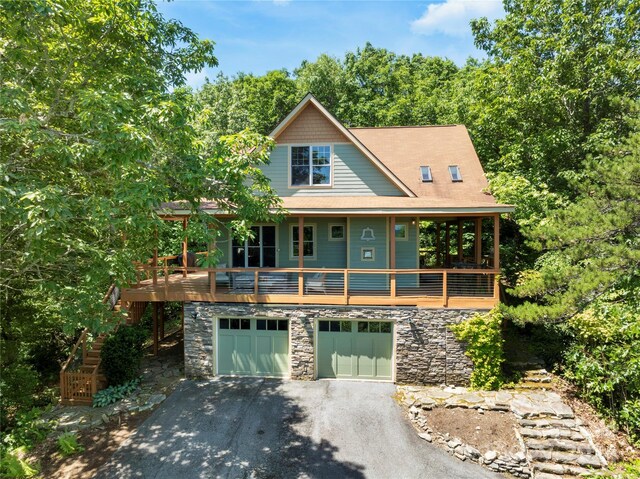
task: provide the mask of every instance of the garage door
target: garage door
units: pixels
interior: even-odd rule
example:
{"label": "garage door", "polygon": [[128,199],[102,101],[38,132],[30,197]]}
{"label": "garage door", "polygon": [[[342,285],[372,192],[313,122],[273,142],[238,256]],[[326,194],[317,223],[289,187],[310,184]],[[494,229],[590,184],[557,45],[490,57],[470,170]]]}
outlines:
{"label": "garage door", "polygon": [[288,320],[220,318],[218,336],[218,373],[224,375],[268,376],[283,377],[289,374]]}
{"label": "garage door", "polygon": [[342,378],[388,380],[392,380],[392,352],[393,346],[392,323],[376,321],[319,321],[317,358],[318,364],[318,376],[324,378]]}

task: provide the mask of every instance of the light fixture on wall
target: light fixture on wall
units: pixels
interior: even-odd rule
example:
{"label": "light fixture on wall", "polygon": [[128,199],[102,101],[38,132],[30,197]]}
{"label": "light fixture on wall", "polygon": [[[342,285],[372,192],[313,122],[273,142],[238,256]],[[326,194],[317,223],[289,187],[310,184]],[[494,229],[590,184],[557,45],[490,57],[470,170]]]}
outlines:
{"label": "light fixture on wall", "polygon": [[370,241],[375,240],[374,230],[370,227],[366,227],[362,230],[362,234],[360,239],[363,241]]}

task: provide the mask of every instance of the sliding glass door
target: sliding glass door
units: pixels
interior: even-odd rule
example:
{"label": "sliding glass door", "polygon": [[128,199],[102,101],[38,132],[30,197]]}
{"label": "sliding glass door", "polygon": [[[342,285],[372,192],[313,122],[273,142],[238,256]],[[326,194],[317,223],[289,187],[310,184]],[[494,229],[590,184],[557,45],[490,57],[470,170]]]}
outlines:
{"label": "sliding glass door", "polygon": [[254,238],[246,240],[242,242],[235,238],[233,239],[232,248],[232,253],[233,267],[276,267],[276,226],[251,226]]}

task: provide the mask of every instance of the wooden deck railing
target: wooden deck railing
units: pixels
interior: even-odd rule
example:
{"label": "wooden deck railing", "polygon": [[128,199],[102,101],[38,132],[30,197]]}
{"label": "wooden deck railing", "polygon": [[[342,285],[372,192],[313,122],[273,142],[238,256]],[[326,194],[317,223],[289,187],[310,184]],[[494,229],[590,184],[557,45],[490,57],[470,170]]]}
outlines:
{"label": "wooden deck railing", "polygon": [[141,276],[151,278],[140,282],[133,288],[123,289],[122,294],[123,299],[134,301],[200,301],[262,303],[384,305],[409,305],[439,307],[491,307],[498,302],[498,271],[491,269],[401,269],[271,268],[209,268],[170,266],[166,263],[161,266],[139,265]]}

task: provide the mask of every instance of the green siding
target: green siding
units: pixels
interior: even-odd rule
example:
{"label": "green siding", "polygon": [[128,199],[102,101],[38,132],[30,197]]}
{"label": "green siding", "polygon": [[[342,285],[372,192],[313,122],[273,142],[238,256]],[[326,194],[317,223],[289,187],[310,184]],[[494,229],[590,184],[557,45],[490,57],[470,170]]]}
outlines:
{"label": "green siding", "polygon": [[[385,217],[370,217],[366,218],[351,218],[350,223],[349,268],[358,269],[384,269],[388,267],[387,256],[387,221]],[[353,291],[360,290],[387,290],[389,287],[388,275],[382,274],[371,274],[355,273],[349,275],[349,289]],[[375,261],[361,261],[361,247],[371,247],[375,248],[374,257],[375,255]],[[361,239],[363,229],[368,227],[373,229],[375,240],[365,241]]]}
{"label": "green siding", "polygon": [[[407,224],[408,228],[408,240],[396,240],[396,268],[401,269],[414,269],[418,268],[418,254],[416,237],[418,228],[418,223],[412,224],[417,218],[396,218],[396,224],[400,223]],[[396,281],[398,287],[413,287],[417,286],[418,280],[418,274],[398,275]]]}
{"label": "green siding", "polygon": [[288,155],[289,145],[279,145],[272,151],[270,164],[261,166],[262,170],[271,181],[271,185],[280,197],[291,196],[403,196],[405,195],[353,145],[347,144],[334,144],[333,149],[333,186],[329,188],[289,188]]}
{"label": "green siding", "polygon": [[[316,259],[305,258],[305,268],[347,268],[347,263],[346,259],[347,245],[346,239],[342,241],[329,241],[329,224],[342,224],[346,226],[346,218],[326,218],[305,218],[305,224],[311,225],[315,225],[316,231]],[[298,258],[290,259],[291,229],[291,225],[297,225],[297,218],[295,221],[287,220],[283,221],[279,226],[279,234],[278,238],[279,250],[279,267],[288,268],[298,268]]]}

